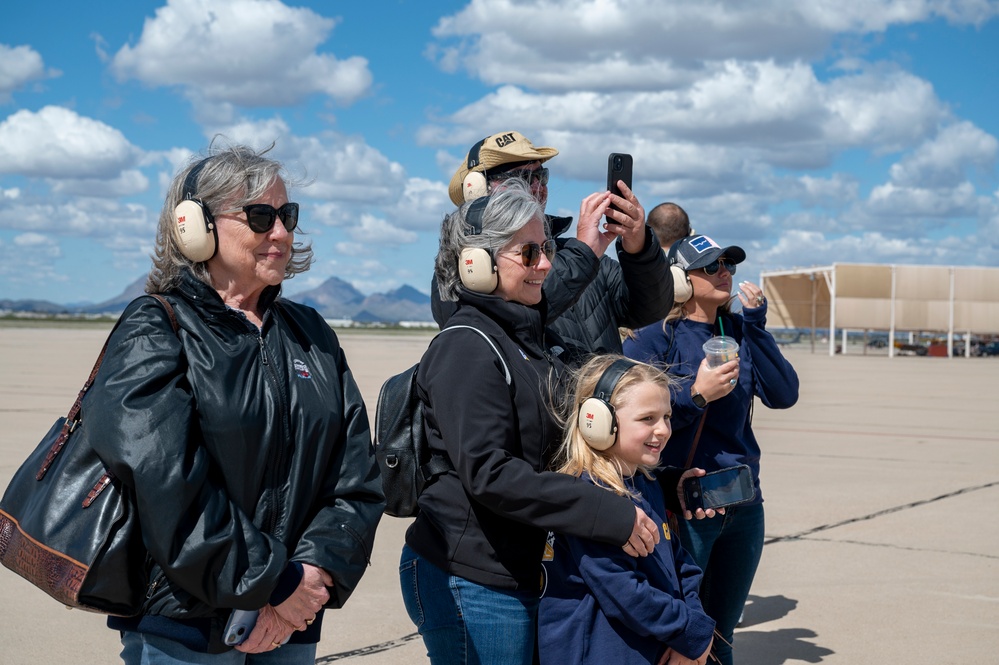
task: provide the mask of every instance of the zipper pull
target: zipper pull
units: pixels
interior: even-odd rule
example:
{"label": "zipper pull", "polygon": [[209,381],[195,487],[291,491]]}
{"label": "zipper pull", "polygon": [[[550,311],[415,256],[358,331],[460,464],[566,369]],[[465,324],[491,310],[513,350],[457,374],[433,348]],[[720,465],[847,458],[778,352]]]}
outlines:
{"label": "zipper pull", "polygon": [[268,365],[268,357],[262,336],[263,335],[258,335],[257,338],[260,349],[262,361],[264,365]]}

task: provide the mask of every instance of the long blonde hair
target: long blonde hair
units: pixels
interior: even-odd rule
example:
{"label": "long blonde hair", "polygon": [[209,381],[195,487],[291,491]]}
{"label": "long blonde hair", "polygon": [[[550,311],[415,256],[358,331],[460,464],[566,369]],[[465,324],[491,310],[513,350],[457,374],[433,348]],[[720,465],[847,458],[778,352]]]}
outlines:
{"label": "long blonde hair", "polygon": [[[557,472],[579,477],[585,472],[597,483],[620,495],[633,496],[633,492],[628,489],[620,462],[608,450],[599,451],[590,446],[583,438],[579,430],[577,414],[584,401],[594,395],[599,380],[610,365],[624,357],[616,354],[595,355],[575,372],[572,389],[559,416],[563,424],[565,433],[553,466]],[[624,404],[633,388],[643,383],[652,383],[660,387],[668,397],[675,380],[661,370],[651,365],[631,360],[635,364],[625,372],[615,386],[609,402],[616,409]],[[638,468],[647,478],[652,479],[653,468],[642,465]]]}

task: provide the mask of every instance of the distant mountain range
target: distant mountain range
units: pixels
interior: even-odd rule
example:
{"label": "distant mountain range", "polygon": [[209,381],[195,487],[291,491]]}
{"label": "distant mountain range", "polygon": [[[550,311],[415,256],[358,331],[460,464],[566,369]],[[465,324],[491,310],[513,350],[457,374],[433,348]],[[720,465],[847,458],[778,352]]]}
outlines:
{"label": "distant mountain range", "polygon": [[[407,285],[386,293],[377,293],[366,297],[350,283],[332,276],[318,287],[288,297],[288,299],[313,307],[328,319],[347,319],[362,323],[395,323],[403,321],[433,322],[430,304],[430,297]],[[41,300],[12,300],[0,298],[0,311],[24,312],[46,315],[68,314],[77,315],[120,314],[134,298],[144,293],[146,277],[143,276],[128,286],[120,295],[98,304],[63,305]]]}

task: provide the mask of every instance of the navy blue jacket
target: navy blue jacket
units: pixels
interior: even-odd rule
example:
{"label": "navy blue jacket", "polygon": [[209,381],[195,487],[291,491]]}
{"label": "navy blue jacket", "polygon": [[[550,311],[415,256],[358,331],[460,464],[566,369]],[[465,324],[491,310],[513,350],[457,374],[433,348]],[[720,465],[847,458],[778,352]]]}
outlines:
{"label": "navy blue jacket", "polygon": [[[760,307],[744,310],[743,315],[733,314],[723,315],[723,329],[740,343],[740,371],[738,384],[730,394],[707,405],[708,414],[692,465],[708,472],[741,464],[747,464],[752,470],[756,487],[756,497],[752,503],[762,503],[759,481],[760,448],[751,426],[753,396],[759,397],[765,406],[779,409],[792,407],[798,399],[799,382],[796,372],[781,353],[774,339],[765,329],[766,304]],[[673,394],[672,436],[661,457],[661,465],[683,467],[704,410],[692,404],[690,389],[704,354],[701,346],[708,338],[718,334],[715,324],[681,319],[664,324],[657,323],[636,331],[634,339],[625,339],[624,352],[629,357],[666,368],[680,380],[680,388]]]}
{"label": "navy blue jacket", "polygon": [[710,643],[715,623],[704,611],[697,594],[702,572],[680,544],[678,535],[670,532],[662,493],[657,483],[637,473],[632,486],[641,494],[633,501],[652,518],[662,524],[662,539],[649,557],[630,557],[621,548],[562,534],[555,535],[553,559],[546,563],[547,584],[539,610],[539,651],[542,663],[655,663],[668,647],[693,660],[704,653]]}

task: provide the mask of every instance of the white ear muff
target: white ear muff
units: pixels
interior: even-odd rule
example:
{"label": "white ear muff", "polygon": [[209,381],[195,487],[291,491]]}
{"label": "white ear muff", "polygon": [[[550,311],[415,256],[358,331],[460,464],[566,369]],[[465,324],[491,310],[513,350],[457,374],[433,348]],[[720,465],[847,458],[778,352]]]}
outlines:
{"label": "white ear muff", "polygon": [[193,262],[198,263],[211,259],[217,251],[217,245],[214,226],[210,214],[206,215],[206,210],[200,201],[187,199],[176,206],[174,231],[180,250],[184,256]]}
{"label": "white ear muff", "polygon": [[674,304],[681,304],[686,303],[692,296],[693,290],[692,285],[686,272],[678,265],[673,264],[670,268],[670,273],[674,288]]}
{"label": "white ear muff", "polygon": [[616,441],[618,428],[614,408],[610,402],[617,384],[627,371],[637,364],[633,361],[622,358],[614,361],[603,373],[596,384],[593,396],[584,400],[580,407],[577,417],[577,428],[584,441],[592,448],[598,451],[608,450]]}
{"label": "white ear muff", "polygon": [[464,286],[474,292],[486,294],[492,293],[496,289],[498,282],[498,274],[492,257],[486,249],[480,248],[465,248],[461,250],[459,270],[459,276]]}
{"label": "white ear muff", "polygon": [[[495,290],[498,284],[498,273],[492,254],[486,249],[479,247],[466,247],[461,250],[458,269],[460,279],[466,288],[477,293],[489,294]],[[476,236],[482,233],[482,219],[490,199],[487,195],[476,199],[466,208],[464,221],[468,228],[465,232],[465,236]]]}
{"label": "white ear muff", "polygon": [[462,188],[464,200],[468,202],[488,195],[488,185],[487,180],[484,174],[480,172],[469,172],[465,177],[463,181]]}
{"label": "white ear muff", "polygon": [[186,178],[183,187],[183,200],[175,207],[173,232],[181,253],[192,262],[199,263],[209,260],[216,254],[218,247],[217,231],[213,216],[207,206],[199,199],[195,198],[198,176],[210,158],[206,158],[191,169]]}
{"label": "white ear muff", "polygon": [[617,432],[616,419],[612,407],[600,398],[590,397],[583,402],[578,413],[577,425],[579,433],[589,446],[599,451],[604,451],[611,447],[615,441]]}

